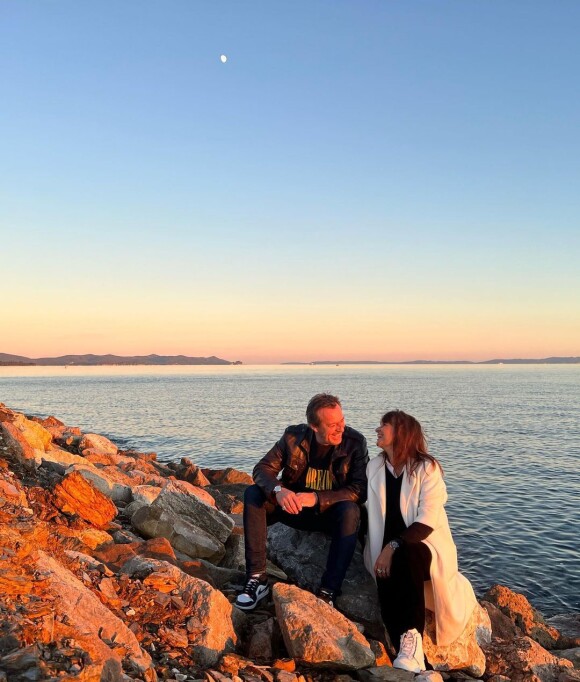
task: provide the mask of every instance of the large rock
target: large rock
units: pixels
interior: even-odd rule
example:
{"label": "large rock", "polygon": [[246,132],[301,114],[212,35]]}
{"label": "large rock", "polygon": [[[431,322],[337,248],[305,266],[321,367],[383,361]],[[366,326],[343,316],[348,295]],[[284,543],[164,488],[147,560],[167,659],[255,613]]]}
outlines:
{"label": "large rock", "polygon": [[[38,554],[37,566],[47,583],[48,589],[57,599],[53,602],[57,615],[66,616],[68,624],[73,628],[76,638],[82,639],[85,644],[93,642],[99,657],[103,656],[104,639],[114,644],[108,647],[110,657],[119,660],[126,655],[140,672],[152,671],[152,664],[149,655],[141,649],[133,632],[69,571],[61,566],[56,560],[39,550]],[[154,679],[154,674],[148,679]]]}
{"label": "large rock", "polygon": [[234,523],[227,515],[211,506],[198,496],[198,492],[184,491],[180,484],[176,485],[172,482],[169,482],[151,506],[172,514],[189,520],[223,543],[225,542],[231,533]]}
{"label": "large rock", "polygon": [[439,646],[435,644],[435,625],[434,616],[431,611],[426,611],[426,626],[423,641],[425,656],[435,671],[463,670],[477,678],[481,677],[485,672],[486,664],[485,655],[481,647],[491,642],[491,624],[489,614],[477,603],[464,630],[458,638],[448,646]]}
{"label": "large rock", "polygon": [[121,572],[132,577],[142,579],[144,584],[163,592],[177,593],[184,602],[191,607],[192,615],[186,622],[187,630],[190,634],[189,643],[190,650],[197,664],[205,668],[216,664],[223,654],[234,650],[237,641],[237,637],[232,619],[234,615],[232,606],[221,592],[213,588],[206,582],[188,575],[175,566],[163,561],[136,557],[125,564]]}
{"label": "large rock", "polygon": [[133,485],[138,485],[132,479],[115,467],[105,467],[100,469],[89,463],[84,464],[73,464],[67,470],[67,474],[75,471],[79,473],[91,483],[106,496],[116,502],[130,502],[132,495],[132,489]]}
{"label": "large rock", "polygon": [[500,639],[509,640],[524,635],[521,629],[493,603],[482,600],[481,605],[487,612],[490,618],[492,630],[492,637]]}
{"label": "large rock", "polygon": [[212,485],[238,484],[253,485],[253,480],[252,476],[242,471],[229,467],[228,468],[216,470],[212,469],[202,469],[202,471]]}
{"label": "large rock", "polygon": [[310,666],[318,668],[330,668],[348,670],[355,670],[373,665],[376,660],[368,642],[353,624],[345,616],[310,593],[293,586],[279,583],[273,586],[273,596],[277,618],[289,655]]}
{"label": "large rock", "polygon": [[496,584],[490,588],[483,598],[486,601],[490,602],[496,606],[528,636],[537,642],[543,647],[550,649],[555,648],[560,638],[560,634],[557,629],[548,625],[540,612],[533,608],[524,595],[515,592],[504,586]]}
{"label": "large rock", "polygon": [[212,535],[199,526],[195,524],[186,517],[180,516],[152,504],[142,506],[131,515],[131,525],[144,536],[150,538],[166,538],[177,551],[182,553],[193,559],[205,558],[216,563],[220,562],[226,553],[225,545]]}
{"label": "large rock", "polygon": [[118,451],[118,447],[107,438],[101,435],[91,433],[87,433],[83,435],[79,444],[79,450],[82,454],[86,450],[97,451],[106,454],[116,455]]}
{"label": "large rock", "polygon": [[23,414],[15,413],[15,417],[12,423],[20,432],[33,449],[37,450],[44,451],[50,446],[52,439],[52,435],[39,423],[25,417]]}
{"label": "large rock", "polygon": [[558,648],[573,648],[580,647],[580,612],[572,613],[558,614],[545,619],[548,625],[557,629],[560,633],[560,639],[558,643]]}
{"label": "large rock", "polygon": [[78,472],[72,472],[64,477],[54,488],[54,498],[56,506],[65,513],[76,514],[99,529],[105,528],[116,517],[117,509],[114,503]]}
{"label": "large rock", "polygon": [[522,636],[509,641],[494,639],[490,644],[484,647],[487,664],[487,675],[492,676],[499,675],[507,677],[513,682],[557,682],[561,672],[573,667],[571,662],[554,656],[528,636]]}
{"label": "large rock", "polygon": [[[319,587],[321,577],[325,569],[331,539],[321,533],[295,530],[281,524],[275,524],[269,528],[267,549],[269,558],[287,574],[288,578],[302,588],[314,592]],[[384,631],[375,583],[364,567],[362,553],[358,545],[342,587],[342,594],[337,601],[337,606],[351,620],[364,624],[367,633],[377,639],[382,639]]]}
{"label": "large rock", "polygon": [[10,421],[0,422],[0,432],[9,451],[16,461],[17,461],[26,469],[31,471],[35,469],[37,464],[36,458],[37,452],[29,443],[20,430]]}

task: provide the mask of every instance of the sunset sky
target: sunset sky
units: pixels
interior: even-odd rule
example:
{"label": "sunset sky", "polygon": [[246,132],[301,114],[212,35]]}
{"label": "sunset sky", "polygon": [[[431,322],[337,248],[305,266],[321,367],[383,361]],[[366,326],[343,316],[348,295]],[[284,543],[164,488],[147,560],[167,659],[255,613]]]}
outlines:
{"label": "sunset sky", "polygon": [[71,1],[33,0],[0,3],[0,282],[0,352],[31,356],[83,353],[214,355],[247,363],[335,359],[479,359],[580,354],[580,2],[576,0],[262,0]]}

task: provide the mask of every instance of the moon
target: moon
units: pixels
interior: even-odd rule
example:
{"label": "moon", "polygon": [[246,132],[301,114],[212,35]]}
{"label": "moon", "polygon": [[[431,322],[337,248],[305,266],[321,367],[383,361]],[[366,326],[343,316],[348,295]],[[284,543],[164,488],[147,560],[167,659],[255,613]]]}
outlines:
{"label": "moon", "polygon": [[222,63],[226,63],[227,61],[227,56],[225,54],[221,54],[223,55],[220,55],[220,60]]}

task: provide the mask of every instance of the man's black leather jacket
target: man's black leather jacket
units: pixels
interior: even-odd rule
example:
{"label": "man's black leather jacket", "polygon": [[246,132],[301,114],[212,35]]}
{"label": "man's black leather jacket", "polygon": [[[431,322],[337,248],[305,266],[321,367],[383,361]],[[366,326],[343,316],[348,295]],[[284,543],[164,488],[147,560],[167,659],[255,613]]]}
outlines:
{"label": "man's black leather jacket", "polygon": [[[331,466],[334,490],[317,491],[320,512],[325,511],[331,505],[341,501],[352,501],[362,504],[366,501],[367,493],[366,467],[368,460],[368,449],[364,436],[346,425],[340,445],[336,446],[331,456]],[[273,493],[273,488],[279,484],[289,489],[293,489],[293,484],[298,481],[307,467],[311,443],[316,434],[306,423],[295,426],[288,426],[279,442],[258,462],[253,471],[254,482],[270,497]]]}

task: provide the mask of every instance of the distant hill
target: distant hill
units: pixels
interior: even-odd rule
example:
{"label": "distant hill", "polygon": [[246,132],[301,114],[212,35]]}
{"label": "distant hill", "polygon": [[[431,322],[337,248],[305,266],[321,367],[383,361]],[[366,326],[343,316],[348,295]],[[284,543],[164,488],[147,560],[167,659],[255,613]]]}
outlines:
{"label": "distant hill", "polygon": [[443,364],[466,365],[507,364],[580,364],[580,357],[552,357],[540,359],[497,359],[482,361],[456,360],[429,360],[395,361],[363,360],[358,361],[346,360],[331,360],[307,362],[287,362],[281,364],[288,365],[439,365]]}
{"label": "distant hill", "polygon": [[223,365],[242,364],[238,361],[233,362],[213,356],[207,357],[190,357],[182,355],[174,356],[162,356],[154,354],[143,356],[118,356],[110,354],[104,355],[87,354],[83,355],[68,355],[56,357],[30,358],[10,354],[0,353],[0,364],[5,366],[14,365],[64,366],[68,365],[85,366],[112,365]]}

